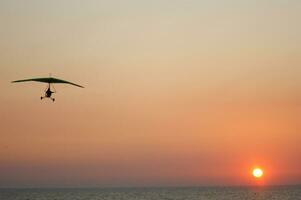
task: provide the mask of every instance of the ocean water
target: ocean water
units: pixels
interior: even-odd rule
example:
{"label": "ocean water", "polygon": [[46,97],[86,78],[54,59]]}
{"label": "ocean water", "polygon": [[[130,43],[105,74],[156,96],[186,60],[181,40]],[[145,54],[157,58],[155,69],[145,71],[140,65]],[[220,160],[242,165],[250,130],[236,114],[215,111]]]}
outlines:
{"label": "ocean water", "polygon": [[297,200],[301,199],[301,186],[279,186],[275,187],[197,187],[175,188],[119,188],[99,189],[0,189],[0,200]]}

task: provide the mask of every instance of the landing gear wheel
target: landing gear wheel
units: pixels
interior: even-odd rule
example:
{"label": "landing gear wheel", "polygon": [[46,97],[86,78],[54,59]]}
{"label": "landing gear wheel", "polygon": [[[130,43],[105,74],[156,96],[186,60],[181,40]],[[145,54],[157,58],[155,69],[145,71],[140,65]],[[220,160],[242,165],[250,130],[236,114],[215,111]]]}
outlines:
{"label": "landing gear wheel", "polygon": [[42,100],[43,98],[41,95],[40,99]]}
{"label": "landing gear wheel", "polygon": [[52,100],[54,103],[55,99],[55,98],[53,98]]}

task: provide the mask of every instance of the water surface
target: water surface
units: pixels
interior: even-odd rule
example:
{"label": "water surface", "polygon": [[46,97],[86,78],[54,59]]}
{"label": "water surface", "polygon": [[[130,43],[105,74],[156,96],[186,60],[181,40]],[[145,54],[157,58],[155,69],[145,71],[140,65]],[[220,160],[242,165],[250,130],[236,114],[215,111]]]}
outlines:
{"label": "water surface", "polygon": [[0,199],[3,200],[297,200],[301,199],[301,186],[278,186],[276,187],[200,187],[166,188],[120,188],[86,189],[0,189]]}

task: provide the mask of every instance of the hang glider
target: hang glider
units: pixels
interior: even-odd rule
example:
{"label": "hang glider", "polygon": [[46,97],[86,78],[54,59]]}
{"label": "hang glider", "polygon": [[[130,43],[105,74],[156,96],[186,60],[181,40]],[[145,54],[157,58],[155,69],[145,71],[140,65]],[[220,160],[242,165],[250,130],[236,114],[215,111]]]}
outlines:
{"label": "hang glider", "polygon": [[83,86],[77,84],[64,80],[51,77],[47,77],[45,78],[41,78],[25,79],[13,81],[11,82],[14,83],[27,82],[31,81],[47,83],[48,85],[46,90],[45,91],[45,95],[41,97],[41,100],[45,98],[49,98],[53,101],[55,101],[55,98],[51,98],[53,92],[54,93],[56,92],[54,87],[52,86],[54,90],[55,91],[51,90],[51,85],[54,84],[68,84],[79,87],[84,88]]}

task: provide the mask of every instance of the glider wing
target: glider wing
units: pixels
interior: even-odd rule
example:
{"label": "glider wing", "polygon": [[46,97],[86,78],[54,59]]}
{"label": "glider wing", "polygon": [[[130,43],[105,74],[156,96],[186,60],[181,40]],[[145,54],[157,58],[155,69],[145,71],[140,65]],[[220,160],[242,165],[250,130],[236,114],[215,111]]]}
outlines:
{"label": "glider wing", "polygon": [[84,88],[83,86],[67,81],[55,78],[49,77],[47,78],[39,78],[27,79],[12,81],[12,83],[23,82],[34,81],[38,82],[53,83],[62,83],[69,84],[79,87]]}

